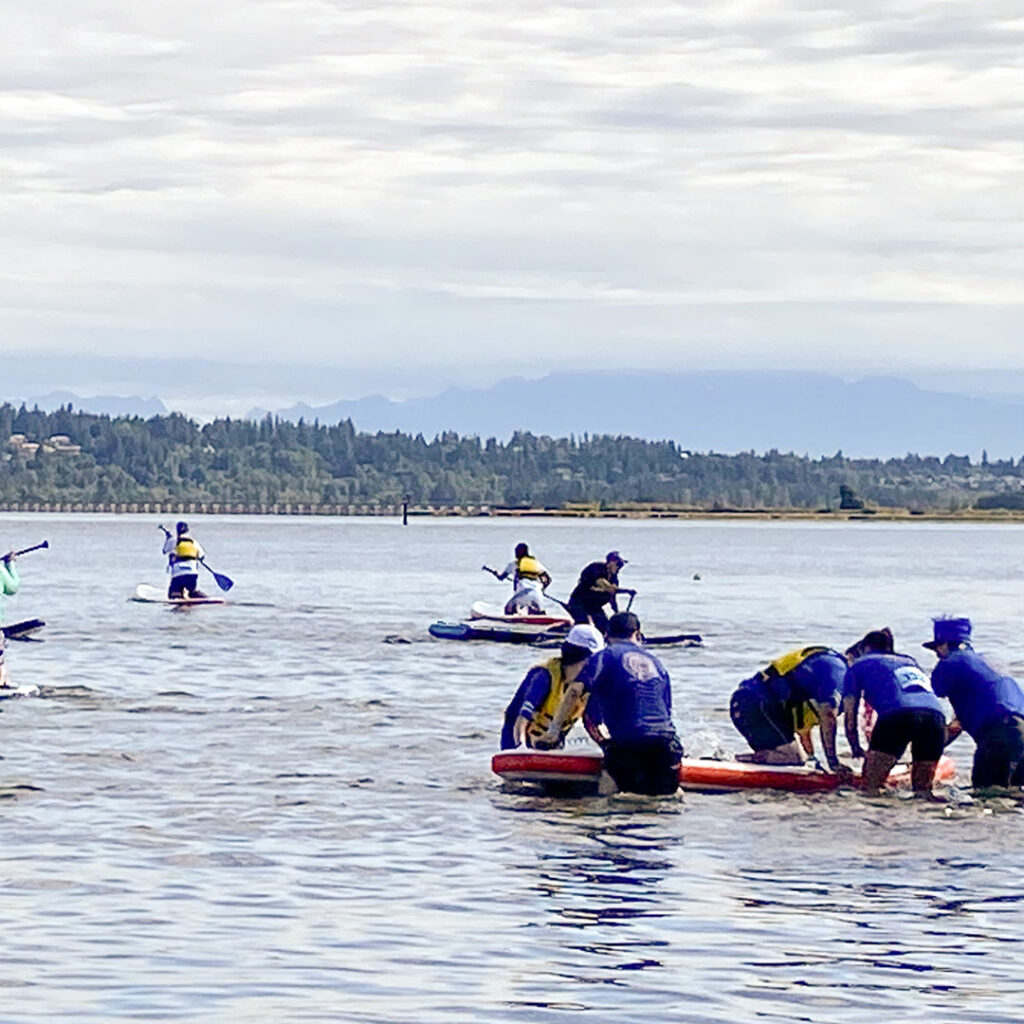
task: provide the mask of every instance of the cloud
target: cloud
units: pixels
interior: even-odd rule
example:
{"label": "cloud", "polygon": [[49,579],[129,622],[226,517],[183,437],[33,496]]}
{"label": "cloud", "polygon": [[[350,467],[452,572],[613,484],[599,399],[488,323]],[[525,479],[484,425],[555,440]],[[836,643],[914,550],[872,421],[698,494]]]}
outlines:
{"label": "cloud", "polygon": [[613,368],[625,347],[640,365],[867,366],[880,360],[896,368],[960,363],[965,338],[977,365],[1024,367],[1015,343],[1021,329],[1022,232],[1016,210],[1024,181],[1020,120],[1024,20],[1003,0],[870,2],[848,10],[812,2],[539,2],[372,3],[287,0],[72,5],[68,0],[38,0],[0,41],[0,225],[7,255],[0,267],[1,348],[124,356],[155,345],[192,357],[354,365],[367,373],[401,363],[441,379],[550,369],[584,360]]}

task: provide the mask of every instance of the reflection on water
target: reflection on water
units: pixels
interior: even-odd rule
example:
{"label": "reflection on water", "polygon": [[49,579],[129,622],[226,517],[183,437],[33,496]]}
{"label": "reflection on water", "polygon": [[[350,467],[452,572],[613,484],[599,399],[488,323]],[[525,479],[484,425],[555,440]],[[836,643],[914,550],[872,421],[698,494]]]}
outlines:
{"label": "reflection on water", "polygon": [[[681,735],[693,752],[738,748],[726,711],[730,688],[779,651],[814,641],[840,646],[885,622],[908,651],[930,635],[930,615],[953,610],[974,616],[978,638],[1024,679],[1024,529],[915,525],[443,522],[200,519],[192,527],[235,582],[239,603],[184,612],[127,601],[138,582],[161,582],[156,529],[147,517],[35,517],[0,515],[3,537],[49,537],[52,549],[22,566],[23,591],[6,606],[9,618],[45,617],[44,644],[10,646],[12,676],[41,686],[41,698],[5,701],[0,716],[4,861],[0,874],[8,967],[0,992],[3,1024],[59,1020],[387,1022],[627,1021],[1017,1022],[1024,1004],[1021,803],[1005,795],[970,795],[961,779],[942,806],[896,796],[755,794],[553,799],[505,791],[487,772],[505,704],[537,652],[428,640],[424,627],[498,591],[478,570],[526,537],[552,570],[562,597],[582,564],[614,547],[624,551],[641,618],[651,631],[700,630],[709,640],[703,649],[665,651]],[[966,768],[972,748],[961,740],[950,750]]]}

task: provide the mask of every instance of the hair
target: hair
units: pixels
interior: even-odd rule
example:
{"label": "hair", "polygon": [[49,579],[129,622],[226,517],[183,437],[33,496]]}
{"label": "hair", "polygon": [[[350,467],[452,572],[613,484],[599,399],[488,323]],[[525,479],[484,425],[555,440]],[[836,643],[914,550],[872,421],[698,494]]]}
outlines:
{"label": "hair", "polygon": [[588,648],[574,644],[566,643],[562,643],[560,650],[563,665],[572,665],[587,660],[593,652]]}
{"label": "hair", "polygon": [[637,616],[631,612],[618,612],[611,617],[608,624],[608,636],[621,639],[627,638],[640,631],[640,622]]}
{"label": "hair", "polygon": [[516,545],[514,553],[517,558],[527,557],[529,554],[529,549],[527,544],[522,542]]}
{"label": "hair", "polygon": [[176,525],[176,531],[179,535],[188,532],[188,524],[183,521],[179,521]]}
{"label": "hair", "polygon": [[894,652],[894,638],[890,627],[884,627],[883,629],[870,631],[863,638],[847,649],[846,654],[851,657],[856,658],[866,654],[877,653],[890,654]]}

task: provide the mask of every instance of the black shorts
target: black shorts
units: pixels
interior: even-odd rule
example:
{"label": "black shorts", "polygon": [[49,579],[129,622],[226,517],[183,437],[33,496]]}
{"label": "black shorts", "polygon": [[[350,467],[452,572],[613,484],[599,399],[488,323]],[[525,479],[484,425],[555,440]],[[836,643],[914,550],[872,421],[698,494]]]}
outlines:
{"label": "black shorts", "polygon": [[791,742],[796,738],[792,717],[784,703],[768,700],[756,687],[742,686],[734,692],[730,701],[730,716],[735,727],[744,737],[754,751],[770,750]]}
{"label": "black shorts", "polygon": [[603,607],[588,608],[578,602],[574,602],[570,600],[567,604],[567,610],[575,623],[582,624],[592,623],[603,635],[607,635],[608,619]]}
{"label": "black shorts", "polygon": [[183,574],[172,578],[168,592],[168,598],[173,599],[188,597],[197,597],[206,596],[198,589],[198,574]]}
{"label": "black shorts", "polygon": [[934,762],[940,760],[945,746],[947,733],[944,717],[941,711],[927,708],[901,708],[879,716],[872,731],[869,749],[893,756],[899,761],[909,744],[913,762]]}
{"label": "black shorts", "polygon": [[1024,786],[1024,717],[1011,715],[989,724],[975,736],[977,746],[972,771],[972,785],[977,788],[995,787]]}
{"label": "black shorts", "polygon": [[663,795],[675,793],[679,785],[679,765],[684,750],[675,735],[620,742],[610,741],[604,746],[604,766],[621,791],[649,795]]}

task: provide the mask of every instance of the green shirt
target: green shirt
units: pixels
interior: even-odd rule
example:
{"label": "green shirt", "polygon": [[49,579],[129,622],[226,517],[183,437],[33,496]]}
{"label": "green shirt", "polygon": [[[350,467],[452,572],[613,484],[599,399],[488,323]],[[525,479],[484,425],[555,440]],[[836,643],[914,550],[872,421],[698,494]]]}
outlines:
{"label": "green shirt", "polygon": [[[13,562],[8,562],[0,561],[0,610],[2,610],[2,597],[12,595],[17,592],[20,584],[20,578],[16,567]],[[2,621],[2,615],[0,615],[0,621]]]}

